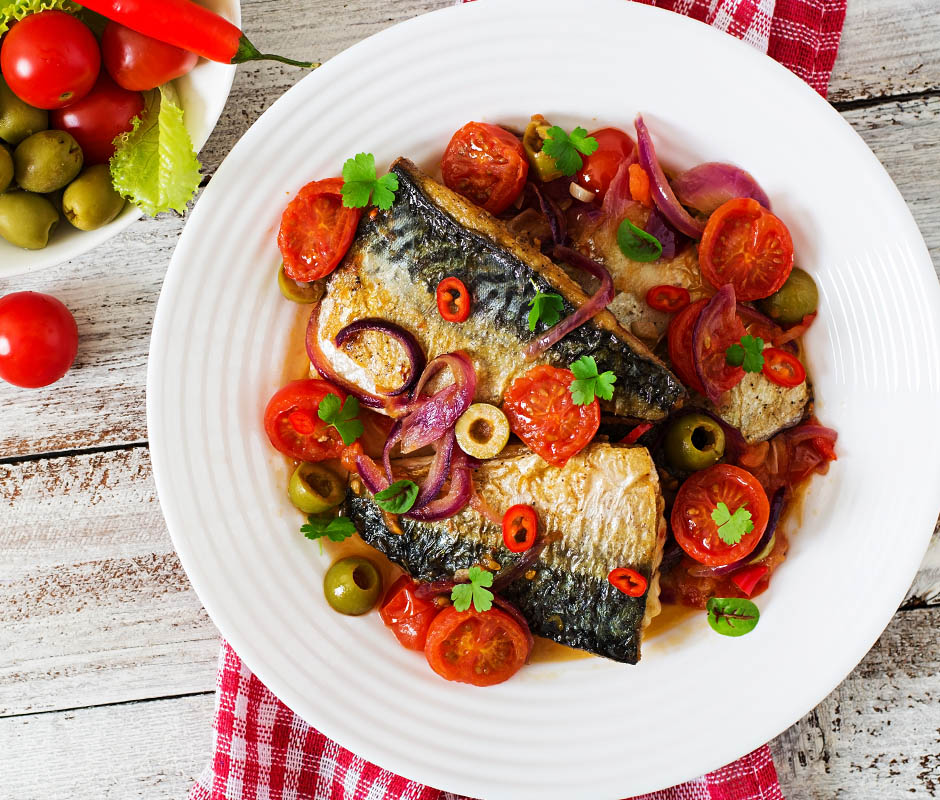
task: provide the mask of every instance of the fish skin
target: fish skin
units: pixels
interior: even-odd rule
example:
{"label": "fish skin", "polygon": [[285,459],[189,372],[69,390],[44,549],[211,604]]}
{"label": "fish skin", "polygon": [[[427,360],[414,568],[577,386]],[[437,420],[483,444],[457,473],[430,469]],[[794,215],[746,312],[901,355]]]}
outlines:
{"label": "fish skin", "polygon": [[[617,377],[613,398],[605,407],[619,416],[656,420],[664,417],[684,401],[687,391],[667,367],[605,309],[531,362],[525,360],[523,349],[538,334],[528,330],[528,309],[536,291],[560,294],[564,299],[564,317],[589,299],[584,292],[560,267],[514,235],[502,223],[433,180],[404,158],[391,167],[399,182],[394,205],[387,211],[376,210],[363,216],[355,240],[343,263],[330,277],[321,309],[318,340],[336,372],[367,390],[398,385],[406,368],[397,345],[366,335],[340,352],[331,343],[338,330],[356,319],[378,315],[414,333],[430,358],[444,352],[464,349],[472,358],[478,374],[477,400],[497,404],[512,381],[540,362],[566,367],[583,355],[594,355],[599,371],[612,370]],[[463,280],[474,301],[468,321],[456,325],[443,320],[436,311],[436,284],[449,275]]]}
{"label": "fish skin", "polygon": [[[531,580],[521,576],[500,592],[518,607],[535,634],[621,662],[636,663],[639,658],[642,629],[659,610],[657,570],[666,534],[656,469],[646,449],[594,443],[562,468],[552,467],[522,448],[511,449],[508,455],[483,463],[474,475],[476,489],[485,504],[501,512],[517,502],[530,502],[539,514],[541,532],[556,531],[560,538],[548,544],[534,565],[535,575]],[[520,557],[503,546],[501,527],[469,506],[453,517],[429,524],[398,517],[401,534],[390,530],[386,517],[362,487],[347,499],[347,513],[363,539],[420,581],[451,579],[457,570],[496,561],[505,569]],[[645,597],[631,598],[610,585],[606,575],[616,566],[630,566],[648,577],[650,587]],[[613,484],[622,484],[622,496],[611,500],[610,491]],[[396,466],[396,477],[404,473]]]}

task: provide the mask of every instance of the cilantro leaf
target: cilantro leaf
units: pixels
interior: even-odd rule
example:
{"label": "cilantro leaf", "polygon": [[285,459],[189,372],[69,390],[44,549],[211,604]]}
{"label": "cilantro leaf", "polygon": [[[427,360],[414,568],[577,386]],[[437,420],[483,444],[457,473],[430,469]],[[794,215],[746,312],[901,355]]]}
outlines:
{"label": "cilantro leaf", "polygon": [[587,136],[587,131],[581,127],[576,127],[569,136],[560,126],[553,126],[548,129],[542,150],[554,160],[557,169],[567,176],[572,176],[582,168],[583,162],[580,154],[591,155],[598,149],[598,141],[593,137]]}
{"label": "cilantro leaf", "polygon": [[764,363],[764,358],[762,352],[765,344],[763,338],[746,335],[741,337],[740,343],[734,343],[727,348],[725,354],[726,363],[732,366],[742,366],[745,372],[755,373],[761,371]]}
{"label": "cilantro leaf", "polygon": [[493,593],[486,588],[493,585],[493,574],[476,566],[469,568],[469,582],[456,585],[452,590],[451,599],[457,611],[467,611],[472,603],[478,612],[486,612],[492,607]]}
{"label": "cilantro leaf", "polygon": [[321,555],[323,551],[322,544],[323,538],[336,542],[344,541],[356,532],[356,528],[348,517],[328,517],[312,514],[307,517],[307,522],[300,529],[307,539],[319,541]]}
{"label": "cilantro leaf", "polygon": [[585,355],[573,363],[570,368],[576,378],[569,387],[575,405],[587,405],[594,401],[595,395],[601,399],[610,400],[613,394],[613,387],[617,379],[615,374],[609,370],[599,374],[594,356]]}
{"label": "cilantro leaf", "polygon": [[752,531],[754,526],[752,520],[751,514],[746,508],[746,504],[741,506],[732,514],[724,502],[719,501],[710,518],[717,524],[719,537],[727,544],[732,545],[738,544],[744,536]]}
{"label": "cilantro leaf", "polygon": [[357,419],[359,412],[359,400],[350,395],[343,404],[337,395],[330,393],[321,400],[318,409],[318,415],[321,420],[334,427],[340,434],[344,445],[350,445],[365,431],[362,422]]}
{"label": "cilantro leaf", "polygon": [[528,324],[529,330],[534,332],[539,319],[549,327],[553,326],[560,320],[563,309],[563,299],[560,295],[552,293],[544,293],[538,290],[536,294],[529,304]]}
{"label": "cilantro leaf", "polygon": [[345,162],[342,169],[342,174],[344,181],[341,191],[344,207],[361,208],[367,206],[371,200],[378,207],[383,210],[389,209],[393,203],[398,186],[397,176],[393,173],[389,173],[377,179],[374,155],[370,153],[359,153]]}
{"label": "cilantro leaf", "polygon": [[417,484],[409,480],[401,480],[392,484],[386,489],[376,493],[375,498],[376,504],[383,510],[395,514],[404,514],[414,506],[419,490]]}
{"label": "cilantro leaf", "polygon": [[755,628],[758,623],[760,615],[759,610],[755,604],[749,600],[741,598],[724,598],[712,597],[707,602],[707,617],[710,627],[718,633],[723,635],[736,637],[747,634]]}
{"label": "cilantro leaf", "polygon": [[658,260],[662,254],[662,245],[657,238],[633,224],[630,220],[625,218],[617,228],[617,242],[622,253],[628,258],[634,261],[646,263]]}

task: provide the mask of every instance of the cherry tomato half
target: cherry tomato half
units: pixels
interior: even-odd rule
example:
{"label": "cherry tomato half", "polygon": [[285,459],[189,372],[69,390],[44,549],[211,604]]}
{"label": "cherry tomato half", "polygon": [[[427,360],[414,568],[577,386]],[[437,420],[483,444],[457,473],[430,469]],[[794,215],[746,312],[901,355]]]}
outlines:
{"label": "cherry tomato half", "polygon": [[702,310],[708,303],[708,299],[702,299],[682,309],[669,322],[667,343],[669,356],[674,371],[684,385],[701,394],[705,391],[695,369],[692,352],[693,346],[693,337],[695,325]]}
{"label": "cherry tomato half", "polygon": [[504,515],[502,521],[503,540],[506,547],[513,553],[523,552],[531,548],[536,539],[538,528],[538,517],[532,506],[527,504],[517,504],[510,507]]}
{"label": "cherry tomato half", "polygon": [[741,382],[745,374],[742,367],[729,364],[727,360],[727,349],[734,344],[739,342],[746,333],[743,323],[737,314],[735,305],[726,305],[714,312],[707,308],[702,312],[696,324],[693,339],[692,358],[699,368],[698,374],[705,384],[720,392],[728,391]]}
{"label": "cherry tomato half", "polygon": [[469,316],[471,308],[471,302],[470,295],[464,283],[456,277],[451,276],[441,280],[436,289],[436,299],[438,310],[442,318],[449,322],[461,323],[465,321]]}
{"label": "cherry tomato half", "polygon": [[103,31],[101,41],[102,59],[107,72],[120,87],[132,91],[146,91],[190,72],[198,61],[198,55],[137,32],[114,21],[109,21]]}
{"label": "cherry tomato half", "polygon": [[616,588],[628,596],[633,597],[641,597],[646,592],[648,585],[647,578],[635,570],[623,567],[613,569],[609,574],[608,581]]}
{"label": "cherry tomato half", "polygon": [[635,148],[633,140],[624,131],[614,128],[602,128],[589,135],[598,141],[598,149],[592,154],[583,158],[583,166],[576,176],[576,182],[582,187],[595,193],[599,200],[603,199],[622,162],[631,156]]}
{"label": "cherry tomato half", "polygon": [[434,619],[440,611],[433,601],[419,598],[415,594],[416,582],[406,575],[399,578],[388,590],[380,610],[380,615],[385,625],[390,628],[400,643],[409,650],[424,651],[428,631]]}
{"label": "cherry tomato half", "polygon": [[[717,464],[690,476],[682,485],[676,497],[671,516],[672,532],[678,544],[690,556],[701,563],[710,566],[726,565],[746,556],[756,547],[768,522],[769,504],[766,494],[756,478],[742,469],[728,464]],[[743,506],[750,514],[753,527],[749,533],[744,534],[737,544],[730,544],[722,539],[712,515],[719,502],[723,502],[732,514]]]}
{"label": "cherry tomato half", "polygon": [[646,295],[646,302],[653,309],[668,313],[676,313],[690,304],[690,292],[683,287],[668,285],[658,285],[651,288]]}
{"label": "cherry tomato half", "polygon": [[512,204],[524,187],[528,171],[528,161],[522,144],[518,138],[501,127],[487,123],[470,122],[458,130],[451,139],[442,157],[442,174],[445,185],[494,215],[501,213]]}
{"label": "cherry tomato half", "polygon": [[793,266],[794,252],[790,234],[783,222],[752,198],[736,198],[727,201],[712,213],[706,225],[699,247],[699,262],[703,277],[717,289],[728,283],[733,284],[737,301],[750,301],[767,297],[781,288],[789,276]]}
{"label": "cherry tomato half", "polygon": [[78,331],[74,318],[64,304],[56,298],[46,294],[25,291],[8,294],[0,299],[0,378],[14,385],[26,388],[36,388],[46,386],[58,380],[68,371],[75,359],[78,343]]}
{"label": "cherry tomato half", "polygon": [[439,613],[433,621],[427,636],[425,654],[430,667],[445,679],[480,686],[494,685],[507,680],[523,666],[529,654],[529,644],[525,633],[519,623],[503,611],[493,608],[485,612],[478,612],[474,607],[459,613],[452,605]]}
{"label": "cherry tomato half", "polygon": [[296,281],[309,282],[324,277],[333,271],[345,255],[354,237],[361,215],[361,209],[345,207],[342,202],[341,190],[343,183],[342,178],[331,178],[307,183],[290,202],[283,213],[278,234],[278,244],[283,258],[285,274]]}
{"label": "cherry tomato half", "polygon": [[115,150],[114,139],[121,134],[132,129],[132,120],[144,111],[144,100],[141,93],[128,91],[115,84],[106,72],[101,72],[92,90],[84,97],[65,108],[50,112],[50,127],[68,132],[75,138],[82,150],[85,165],[101,164],[109,161]]}
{"label": "cherry tomato half", "polygon": [[805,369],[796,356],[785,350],[771,347],[763,350],[764,361],[762,372],[770,381],[783,387],[790,388],[797,386],[804,382],[806,378]]}
{"label": "cherry tomato half", "polygon": [[61,108],[82,98],[92,89],[100,71],[100,52],[97,41],[89,29],[73,15],[57,10],[47,10],[26,17],[14,25],[5,36],[0,51],[0,70],[10,89],[23,101],[38,108],[47,109]]}
{"label": "cherry tomato half", "polygon": [[575,405],[569,388],[574,378],[572,371],[547,365],[538,365],[514,381],[504,395],[503,410],[509,420],[510,428],[530,449],[551,465],[562,466],[589,443],[599,428],[600,420],[600,408],[597,399],[586,405]]}
{"label": "cherry tomato half", "polygon": [[345,448],[337,428],[328,425],[318,417],[319,404],[326,395],[332,393],[345,403],[346,393],[326,381],[318,379],[304,379],[292,382],[279,389],[268,402],[264,415],[264,427],[271,443],[279,451],[297,460],[304,461],[318,461],[341,456]]}

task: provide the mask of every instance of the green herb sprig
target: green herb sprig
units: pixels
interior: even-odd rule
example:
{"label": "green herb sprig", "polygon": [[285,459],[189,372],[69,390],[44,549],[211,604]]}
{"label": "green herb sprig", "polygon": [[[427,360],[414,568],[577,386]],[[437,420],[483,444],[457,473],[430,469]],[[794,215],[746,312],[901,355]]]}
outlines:
{"label": "green herb sprig", "polygon": [[763,350],[765,343],[762,338],[748,335],[743,335],[739,342],[731,345],[725,350],[725,360],[728,365],[742,367],[745,372],[754,373],[761,372],[764,362]]}
{"label": "green herb sprig", "polygon": [[596,362],[593,356],[586,355],[571,364],[570,368],[576,378],[568,387],[575,405],[587,405],[593,402],[596,396],[605,400],[610,400],[613,395],[613,387],[617,379],[615,374],[609,370],[599,374]]}
{"label": "green herb sprig", "polygon": [[711,514],[711,518],[718,526],[719,537],[728,545],[737,545],[745,535],[750,533],[754,527],[751,514],[746,508],[746,504],[739,507],[732,513],[724,502],[719,501]]}
{"label": "green herb sprig", "polygon": [[720,634],[733,637],[742,636],[752,631],[758,624],[760,613],[756,605],[749,600],[741,598],[721,598],[713,597],[708,600],[706,605],[708,622],[711,628]]}
{"label": "green herb sprig", "polygon": [[456,610],[462,612],[468,610],[472,604],[478,612],[486,612],[492,607],[493,593],[488,589],[493,583],[493,574],[476,566],[469,568],[468,574],[469,582],[458,584],[452,589],[451,598]]}
{"label": "green herb sprig", "polygon": [[587,130],[581,127],[575,127],[569,136],[560,126],[553,126],[548,129],[541,151],[549,155],[555,163],[557,169],[567,176],[572,176],[582,168],[583,162],[582,155],[591,156],[598,148],[598,143],[596,139],[587,135]]}
{"label": "green herb sprig", "polygon": [[405,514],[413,507],[419,492],[417,484],[410,480],[398,480],[387,488],[376,493],[375,498],[376,504],[384,511],[394,514]]}
{"label": "green herb sprig", "polygon": [[397,175],[389,173],[377,179],[374,154],[368,153],[359,153],[345,162],[342,169],[343,184],[341,191],[343,206],[351,208],[364,208],[371,202],[381,210],[388,210],[394,201],[398,185]]}

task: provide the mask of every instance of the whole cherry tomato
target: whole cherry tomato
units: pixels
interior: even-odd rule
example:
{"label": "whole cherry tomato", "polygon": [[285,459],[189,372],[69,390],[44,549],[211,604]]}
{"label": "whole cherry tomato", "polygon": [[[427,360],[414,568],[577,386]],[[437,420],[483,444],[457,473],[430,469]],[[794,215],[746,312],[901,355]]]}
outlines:
{"label": "whole cherry tomato", "polygon": [[106,70],[119,86],[129,91],[144,91],[152,89],[190,72],[198,61],[198,55],[137,32],[114,21],[109,21],[104,29],[101,40],[102,57]]}
{"label": "whole cherry tomato", "polygon": [[523,146],[518,138],[501,127],[490,123],[470,122],[454,133],[442,157],[442,174],[444,183],[451,189],[493,214],[500,214],[510,206],[523,189],[528,172],[528,161]]}
{"label": "whole cherry tomato", "polygon": [[77,353],[78,333],[74,318],[63,303],[50,295],[27,291],[13,293],[0,298],[0,378],[16,386],[31,388],[46,386],[60,379],[71,367]]}
{"label": "whole cherry tomato", "polygon": [[598,149],[592,154],[584,158],[582,167],[575,179],[580,186],[593,192],[602,200],[622,163],[633,154],[635,147],[633,140],[624,132],[615,128],[602,128],[589,135],[598,141]]}

